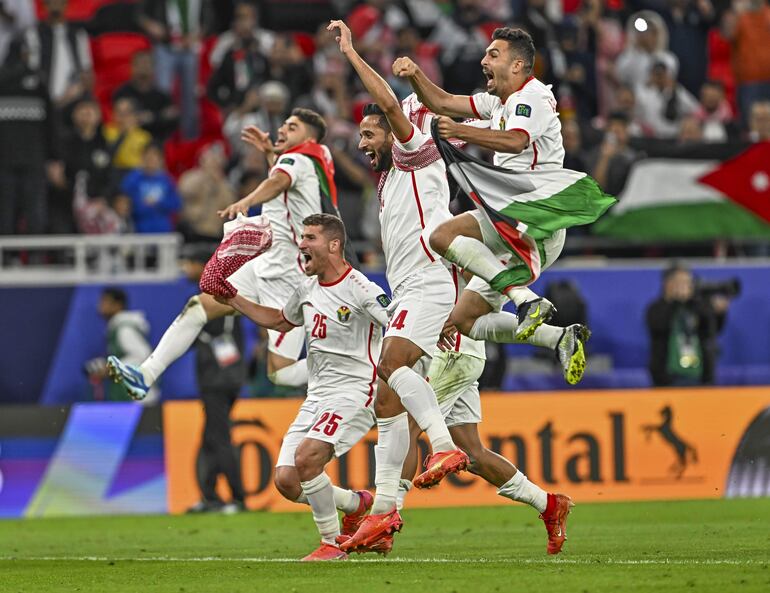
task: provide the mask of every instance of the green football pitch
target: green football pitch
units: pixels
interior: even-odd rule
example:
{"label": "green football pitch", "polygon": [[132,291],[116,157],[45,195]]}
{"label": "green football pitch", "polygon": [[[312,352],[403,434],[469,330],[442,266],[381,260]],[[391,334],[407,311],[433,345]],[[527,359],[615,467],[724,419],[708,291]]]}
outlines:
{"label": "green football pitch", "polygon": [[220,592],[391,591],[479,593],[485,592],[716,591],[720,593],[770,591],[770,499],[607,504],[578,504],[571,515],[564,552],[556,558],[545,555],[545,531],[535,512],[520,506],[418,510],[404,510],[405,526],[390,557],[359,555],[346,562],[303,564],[294,560],[313,550],[318,540],[310,513],[247,513],[231,516],[158,516],[16,520],[0,521],[0,592],[56,591],[105,592]]}

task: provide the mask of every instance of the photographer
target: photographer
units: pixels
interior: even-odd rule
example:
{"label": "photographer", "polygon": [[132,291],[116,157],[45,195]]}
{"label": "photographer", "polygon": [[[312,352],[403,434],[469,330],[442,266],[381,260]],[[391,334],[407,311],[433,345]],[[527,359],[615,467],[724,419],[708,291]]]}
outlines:
{"label": "photographer", "polygon": [[716,339],[723,327],[730,299],[738,294],[739,287],[736,280],[717,285],[696,285],[692,272],[681,264],[675,264],[663,273],[663,295],[647,307],[646,320],[651,340],[650,369],[653,385],[658,386],[688,386],[713,384],[717,352]]}

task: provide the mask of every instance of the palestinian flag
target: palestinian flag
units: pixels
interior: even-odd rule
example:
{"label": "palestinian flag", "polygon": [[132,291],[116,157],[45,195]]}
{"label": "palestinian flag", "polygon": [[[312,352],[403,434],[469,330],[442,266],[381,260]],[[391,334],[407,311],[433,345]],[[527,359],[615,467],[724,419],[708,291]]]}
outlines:
{"label": "palestinian flag", "polygon": [[594,233],[607,236],[645,240],[688,241],[711,240],[721,238],[770,238],[770,143],[759,143],[748,148],[744,145],[716,145],[672,150],[664,157],[645,158],[633,165],[616,207],[593,227]]}
{"label": "palestinian flag", "polygon": [[[318,180],[321,197],[322,214],[330,214],[342,219],[338,207],[337,189],[334,179],[335,170],[333,162],[327,148],[315,142],[306,141],[284,152],[283,154],[298,153],[309,157],[313,162]],[[349,240],[345,246],[345,260],[356,268],[360,267],[356,253],[352,250]]]}
{"label": "palestinian flag", "polygon": [[616,202],[615,198],[604,193],[595,181],[585,173],[564,169],[514,171],[489,164],[463,152],[438,136],[435,119],[432,126],[432,135],[449,172],[461,188],[475,203],[478,209],[487,216],[501,237],[524,264],[494,278],[491,287],[501,292],[510,286],[527,286],[538,278],[545,259],[543,241],[559,230],[595,222],[606,210]]}

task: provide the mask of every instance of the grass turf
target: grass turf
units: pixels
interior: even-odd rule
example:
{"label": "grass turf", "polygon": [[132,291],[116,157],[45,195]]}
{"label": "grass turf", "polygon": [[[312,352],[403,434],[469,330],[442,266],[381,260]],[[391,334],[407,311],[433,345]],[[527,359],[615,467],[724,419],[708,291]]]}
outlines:
{"label": "grass turf", "polygon": [[770,591],[770,499],[579,505],[570,517],[566,550],[558,557],[545,556],[545,530],[533,510],[520,506],[403,511],[405,525],[390,556],[354,556],[352,562],[302,564],[287,560],[301,557],[316,547],[318,539],[309,512],[287,514],[249,513],[233,516],[156,516],[42,519],[0,521],[0,589],[4,592],[57,591],[106,592],[221,592],[388,591],[454,592],[539,591],[579,592],[624,591],[716,591],[720,593]]}

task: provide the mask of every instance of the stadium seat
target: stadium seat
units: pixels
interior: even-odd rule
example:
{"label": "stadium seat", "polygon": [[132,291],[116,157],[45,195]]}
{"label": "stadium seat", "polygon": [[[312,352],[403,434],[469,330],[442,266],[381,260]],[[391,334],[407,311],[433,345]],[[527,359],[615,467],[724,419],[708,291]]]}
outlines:
{"label": "stadium seat", "polygon": [[[65,15],[67,19],[71,21],[82,22],[88,21],[100,7],[107,2],[104,0],[69,0],[65,10]],[[35,0],[37,14],[39,19],[44,18],[46,12],[43,0]]]}
{"label": "stadium seat", "polygon": [[105,113],[109,113],[112,95],[116,88],[130,78],[130,72],[131,58],[136,51],[150,49],[151,45],[149,40],[143,35],[135,33],[108,33],[91,38],[91,48],[94,64],[95,86],[94,91]]}

